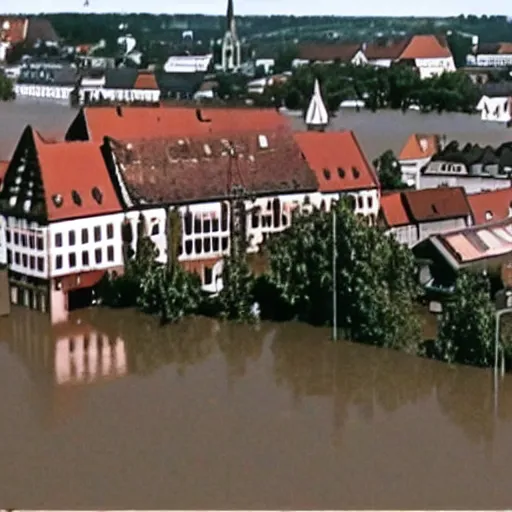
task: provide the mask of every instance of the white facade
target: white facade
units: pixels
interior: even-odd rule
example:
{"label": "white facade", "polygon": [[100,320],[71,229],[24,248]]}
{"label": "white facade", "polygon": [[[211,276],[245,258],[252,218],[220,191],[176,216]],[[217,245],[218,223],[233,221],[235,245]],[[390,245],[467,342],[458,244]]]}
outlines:
{"label": "white facade", "polygon": [[475,57],[473,56],[468,56],[467,59],[468,65],[475,65],[481,67],[507,67],[512,66],[512,54],[480,54]]}
{"label": "white facade", "polygon": [[28,97],[46,99],[69,101],[70,95],[74,88],[73,86],[44,85],[24,84],[15,84],[15,92],[17,97]]}
{"label": "white facade", "polygon": [[415,64],[419,71],[421,80],[422,79],[430,78],[434,76],[438,76],[445,72],[455,72],[456,69],[453,57],[442,57],[444,58],[416,59],[415,60]]}
{"label": "white facade", "polygon": [[50,266],[48,275],[53,278],[73,274],[106,269],[123,266],[121,235],[121,225],[124,217],[122,213],[50,223],[48,231]]}
{"label": "white facade", "polygon": [[386,231],[386,235],[395,237],[398,242],[410,248],[414,246],[418,241],[418,228],[414,225],[413,224],[397,227],[393,227]]}
{"label": "white facade", "polygon": [[164,71],[167,73],[188,73],[207,72],[213,60],[213,54],[206,54],[208,55],[192,56],[189,55],[185,56],[170,56],[164,65]]}
{"label": "white facade", "polygon": [[480,100],[476,108],[481,114],[481,119],[484,121],[491,121],[507,123],[512,120],[512,97],[493,97],[483,96]]}
{"label": "white facade", "polygon": [[79,103],[82,105],[87,103],[91,103],[104,101],[108,102],[119,101],[128,103],[139,101],[151,103],[159,103],[161,93],[159,89],[108,89],[101,87],[84,86],[79,89]]}
{"label": "white facade", "polygon": [[429,163],[430,157],[425,158],[417,159],[400,160],[399,162],[401,167],[401,180],[409,186],[413,186],[416,190],[420,188],[421,178],[421,169]]}

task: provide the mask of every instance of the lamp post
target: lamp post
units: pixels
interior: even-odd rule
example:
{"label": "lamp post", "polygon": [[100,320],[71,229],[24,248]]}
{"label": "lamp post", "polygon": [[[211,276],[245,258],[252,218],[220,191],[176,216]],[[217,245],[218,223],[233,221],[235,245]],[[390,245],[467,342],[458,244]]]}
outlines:
{"label": "lamp post", "polygon": [[333,241],[332,248],[332,262],[333,284],[333,293],[332,297],[333,307],[333,340],[337,342],[337,282],[336,275],[337,267],[336,263],[337,257],[337,245],[336,241],[337,235],[336,225],[337,223],[336,208],[332,204],[332,237]]}

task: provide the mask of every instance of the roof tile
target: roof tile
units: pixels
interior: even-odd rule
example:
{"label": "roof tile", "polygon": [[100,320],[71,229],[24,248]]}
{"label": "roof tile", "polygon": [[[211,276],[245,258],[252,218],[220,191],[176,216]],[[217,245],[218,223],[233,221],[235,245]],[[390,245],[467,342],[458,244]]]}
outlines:
{"label": "roof tile", "polygon": [[[171,204],[227,198],[230,168],[232,175],[232,185],[241,185],[250,193],[257,195],[318,190],[318,184],[313,173],[303,158],[291,132],[286,129],[248,133],[231,136],[212,135],[193,137],[173,137],[124,141],[106,140],[120,165],[123,181],[134,201],[144,201],[155,204]],[[230,148],[235,149],[230,157]]]}
{"label": "roof tile", "polygon": [[484,224],[493,221],[503,220],[509,217],[509,214],[512,209],[512,187],[504,189],[489,191],[468,195],[467,197],[471,210],[474,224]]}
{"label": "roof tile", "polygon": [[441,36],[429,35],[415,35],[410,40],[406,47],[400,56],[400,59],[420,59],[443,58],[448,58],[453,57],[445,39]]}
{"label": "roof tile", "polygon": [[417,160],[431,157],[438,151],[439,145],[439,138],[437,135],[429,134],[412,134],[407,140],[399,155],[399,160]]}
{"label": "roof tile", "polygon": [[9,163],[8,161],[0,161],[0,188],[1,190],[1,185],[6,172],[8,167]]}
{"label": "roof tile", "polygon": [[404,226],[412,223],[411,222],[403,202],[402,194],[398,192],[393,193],[382,196],[380,201],[381,213],[388,228]]}
{"label": "roof tile", "polygon": [[145,71],[140,71],[135,81],[134,85],[134,89],[155,90],[159,89],[155,76],[153,72]]}
{"label": "roof tile", "polygon": [[319,184],[319,191],[324,192],[333,192],[374,188],[380,187],[375,171],[366,158],[355,136],[352,131],[336,132],[311,132],[295,132],[295,138],[309,165],[315,173]]}

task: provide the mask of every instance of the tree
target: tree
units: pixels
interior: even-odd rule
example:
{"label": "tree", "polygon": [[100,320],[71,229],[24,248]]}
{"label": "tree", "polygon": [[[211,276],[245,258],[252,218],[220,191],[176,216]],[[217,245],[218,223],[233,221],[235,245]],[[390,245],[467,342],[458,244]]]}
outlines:
{"label": "tree", "polygon": [[407,188],[407,184],[402,181],[401,172],[401,166],[399,162],[392,151],[388,150],[372,162],[377,171],[380,183],[383,190],[397,190]]}
{"label": "tree", "polygon": [[[415,300],[419,292],[415,279],[415,263],[411,252],[375,227],[369,226],[367,220],[355,215],[349,201],[342,201],[334,207],[339,234],[336,240],[336,254],[338,313],[338,324],[347,338],[380,346],[415,350],[419,339],[419,325],[413,310]],[[270,264],[269,280],[283,301],[299,320],[325,325],[331,322],[333,310],[332,305],[333,278],[332,267],[333,240],[332,233],[332,213],[315,209],[311,214],[298,213],[288,230],[270,239],[267,250]]]}
{"label": "tree", "polygon": [[493,361],[493,343],[495,331],[495,309],[490,296],[490,284],[488,278],[479,274],[463,272],[457,278],[454,295],[450,301],[445,304],[436,350],[437,357],[448,362],[474,365],[479,366],[490,366]]}
{"label": "tree", "polygon": [[15,98],[15,94],[12,81],[0,71],[0,101],[7,101],[11,100]]}

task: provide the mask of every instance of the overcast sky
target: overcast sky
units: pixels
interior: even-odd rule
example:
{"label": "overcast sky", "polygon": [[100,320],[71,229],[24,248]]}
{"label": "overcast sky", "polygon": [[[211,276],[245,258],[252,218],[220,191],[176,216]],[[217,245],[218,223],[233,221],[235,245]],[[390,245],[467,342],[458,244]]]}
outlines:
{"label": "overcast sky", "polygon": [[[505,0],[431,0],[426,1],[416,0],[368,0],[359,2],[342,0],[235,0],[235,13],[240,14],[274,14],[319,15],[327,14],[338,15],[348,15],[433,16],[445,16],[462,14],[503,14],[512,15],[512,2]],[[0,0],[0,11],[10,13],[28,13],[73,11],[84,12],[128,12],[177,13],[193,13],[220,14],[225,12],[227,0],[143,0],[89,0],[89,7],[83,8],[84,0]]]}

